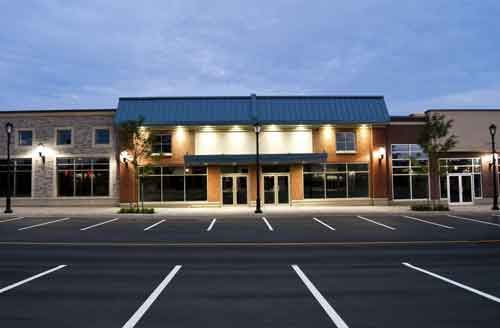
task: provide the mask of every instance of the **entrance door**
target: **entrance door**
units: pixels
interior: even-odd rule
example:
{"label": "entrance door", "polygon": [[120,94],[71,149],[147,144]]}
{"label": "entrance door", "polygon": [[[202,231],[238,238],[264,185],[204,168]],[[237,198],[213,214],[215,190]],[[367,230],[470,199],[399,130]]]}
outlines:
{"label": "entrance door", "polygon": [[263,184],[264,204],[273,205],[290,204],[289,189],[289,175],[280,174],[282,175],[263,175]]}
{"label": "entrance door", "polygon": [[222,197],[222,201],[223,205],[239,205],[248,204],[248,191],[247,176],[239,175],[232,175],[230,176],[222,176],[221,180]]}
{"label": "entrance door", "polygon": [[473,204],[473,194],[474,190],[473,183],[473,179],[472,175],[468,174],[449,174],[448,177],[448,199],[450,204]]}

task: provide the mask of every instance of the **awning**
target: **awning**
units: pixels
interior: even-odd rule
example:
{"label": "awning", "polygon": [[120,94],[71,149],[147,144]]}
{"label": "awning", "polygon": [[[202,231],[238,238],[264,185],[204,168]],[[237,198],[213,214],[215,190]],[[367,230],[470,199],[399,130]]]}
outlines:
{"label": "awning", "polygon": [[[255,164],[256,160],[256,154],[224,154],[222,155],[185,155],[184,159],[186,166],[219,165],[242,165]],[[285,164],[289,165],[294,164],[303,164],[322,163],[327,160],[327,153],[296,153],[292,154],[260,154],[260,160],[261,164],[266,165],[281,164],[281,165]]]}

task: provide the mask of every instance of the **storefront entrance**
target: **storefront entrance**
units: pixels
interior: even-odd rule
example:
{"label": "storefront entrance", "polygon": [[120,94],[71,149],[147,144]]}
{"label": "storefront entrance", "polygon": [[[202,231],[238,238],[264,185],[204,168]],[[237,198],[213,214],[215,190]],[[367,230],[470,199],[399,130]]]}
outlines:
{"label": "storefront entrance", "polygon": [[228,205],[244,205],[248,204],[248,176],[241,174],[232,174],[230,175],[224,175],[221,177],[222,193],[222,204],[227,206]]}
{"label": "storefront entrance", "polygon": [[449,174],[447,178],[448,188],[448,199],[449,203],[453,205],[468,204],[472,204],[474,199],[474,180],[472,174]]}
{"label": "storefront entrance", "polygon": [[286,205],[290,204],[290,192],[289,194],[290,186],[289,182],[290,180],[289,174],[274,173],[270,174],[263,174],[263,183],[264,205]]}

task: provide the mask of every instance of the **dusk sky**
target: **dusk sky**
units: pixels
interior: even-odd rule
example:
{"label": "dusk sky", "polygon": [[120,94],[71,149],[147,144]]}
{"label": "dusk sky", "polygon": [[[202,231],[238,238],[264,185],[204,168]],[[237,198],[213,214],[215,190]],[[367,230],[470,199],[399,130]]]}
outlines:
{"label": "dusk sky", "polygon": [[430,108],[500,108],[500,0],[403,1],[375,0],[353,1],[320,0],[298,1],[291,0],[217,1],[166,0],[162,1],[75,1],[71,0],[23,1],[0,0],[2,10],[0,24],[0,109],[115,108],[120,96],[161,96],[248,95],[252,93],[263,95],[385,95],[390,114],[404,114],[423,111]]}

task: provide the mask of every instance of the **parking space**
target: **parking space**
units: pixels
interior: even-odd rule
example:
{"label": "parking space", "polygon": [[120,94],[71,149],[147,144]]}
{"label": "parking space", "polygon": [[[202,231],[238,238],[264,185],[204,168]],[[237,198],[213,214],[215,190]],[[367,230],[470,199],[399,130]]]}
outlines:
{"label": "parking space", "polygon": [[422,214],[418,213],[406,214],[361,214],[343,215],[311,213],[294,215],[239,216],[163,217],[138,218],[122,217],[95,217],[5,218],[0,223],[0,238],[2,242],[16,241],[53,242],[148,242],[181,243],[191,242],[206,243],[251,243],[255,242],[276,243],[305,243],[309,242],[322,243],[390,242],[441,241],[489,241],[500,240],[500,217],[484,214]]}

